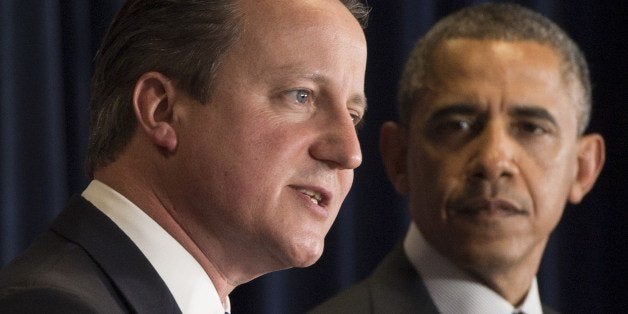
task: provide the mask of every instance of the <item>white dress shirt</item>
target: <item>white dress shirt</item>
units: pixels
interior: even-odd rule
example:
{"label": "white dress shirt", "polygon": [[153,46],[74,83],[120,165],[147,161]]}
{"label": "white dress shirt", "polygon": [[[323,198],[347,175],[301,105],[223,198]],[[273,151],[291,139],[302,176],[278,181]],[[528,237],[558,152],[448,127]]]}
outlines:
{"label": "white dress shirt", "polygon": [[415,224],[412,222],[404,242],[404,251],[422,278],[432,299],[440,312],[445,314],[454,313],[465,313],[510,314],[517,310],[522,311],[527,314],[541,314],[542,310],[538,290],[536,278],[534,278],[525,299],[520,307],[516,308],[498,294],[486,286],[474,280],[431,247],[424,238]]}
{"label": "white dress shirt", "polygon": [[112,220],[134,243],[146,257],[166,284],[177,303],[183,313],[221,313],[230,312],[230,302],[228,296],[224,309],[217,291],[209,277],[192,255],[187,252],[182,245],[144,212],[122,195],[100,181],[93,180],[81,195],[90,202]]}

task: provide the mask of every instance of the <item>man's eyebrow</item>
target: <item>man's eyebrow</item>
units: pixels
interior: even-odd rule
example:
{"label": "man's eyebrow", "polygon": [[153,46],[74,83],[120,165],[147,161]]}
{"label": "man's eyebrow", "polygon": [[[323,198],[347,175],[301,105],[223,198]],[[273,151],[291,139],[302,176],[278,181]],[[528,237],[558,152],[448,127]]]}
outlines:
{"label": "man's eyebrow", "polygon": [[510,116],[531,118],[540,119],[548,121],[554,125],[558,125],[553,115],[545,108],[534,105],[518,105],[509,109]]}
{"label": "man's eyebrow", "polygon": [[354,104],[362,107],[363,109],[363,113],[366,113],[367,109],[367,99],[365,95],[363,94],[355,94],[350,98],[348,103],[350,104]]}
{"label": "man's eyebrow", "polygon": [[321,83],[327,81],[327,78],[319,72],[312,72],[311,70],[297,66],[293,65],[283,65],[276,68],[280,76],[288,76],[297,77],[302,79],[306,79]]}
{"label": "man's eyebrow", "polygon": [[468,103],[457,103],[455,104],[447,105],[442,107],[431,113],[428,119],[432,121],[436,121],[455,114],[464,115],[468,115],[477,114],[480,110],[477,105],[475,105]]}

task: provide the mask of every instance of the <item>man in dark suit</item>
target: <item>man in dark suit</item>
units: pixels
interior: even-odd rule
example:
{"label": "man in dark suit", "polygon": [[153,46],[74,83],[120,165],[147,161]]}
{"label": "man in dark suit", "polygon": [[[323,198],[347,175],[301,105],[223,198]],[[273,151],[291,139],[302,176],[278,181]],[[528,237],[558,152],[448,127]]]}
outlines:
{"label": "man in dark suit", "polygon": [[324,239],[351,185],[354,169],[362,162],[355,127],[365,113],[364,78],[367,48],[360,23],[369,12],[358,0],[270,1],[247,0],[232,1],[134,0],[126,3],[114,20],[97,55],[92,85],[91,120],[87,165],[93,180],[80,196],[75,196],[47,233],[0,273],[0,312],[59,312],[222,313],[230,311],[229,294],[235,287],[270,271],[312,265],[322,254]]}
{"label": "man in dark suit", "polygon": [[567,202],[578,203],[593,186],[604,162],[604,141],[599,134],[585,134],[591,108],[591,89],[586,61],[576,44],[555,24],[536,13],[517,5],[505,4],[483,4],[464,9],[441,20],[420,40],[409,58],[400,82],[399,99],[400,123],[388,122],[382,126],[380,147],[387,174],[398,192],[407,195],[412,222],[404,241],[393,250],[369,278],[315,309],[315,313],[536,313],[551,312],[540,303],[536,275],[548,238],[558,223]]}

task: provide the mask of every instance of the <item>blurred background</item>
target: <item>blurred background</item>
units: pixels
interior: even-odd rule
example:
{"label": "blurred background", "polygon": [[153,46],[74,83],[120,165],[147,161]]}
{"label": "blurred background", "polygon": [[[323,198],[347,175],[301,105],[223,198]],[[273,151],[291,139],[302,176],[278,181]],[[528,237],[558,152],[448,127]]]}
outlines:
{"label": "blurred background", "polygon": [[[0,0],[0,266],[4,265],[31,243],[36,236],[44,231],[65,205],[70,195],[81,192],[88,183],[84,165],[87,138],[89,85],[93,58],[108,24],[123,1],[119,0],[62,1],[58,0]],[[628,309],[628,137],[628,65],[628,31],[624,25],[628,19],[628,1],[580,1],[538,0],[534,1],[516,1],[549,17],[565,29],[582,48],[590,64],[594,89],[594,107],[590,131],[599,132],[605,137],[607,145],[607,161],[598,183],[581,204],[568,207],[548,246],[539,275],[541,297],[545,303],[565,313],[625,313]],[[383,121],[396,119],[396,84],[406,57],[416,41],[440,18],[462,7],[484,1],[369,0],[372,11],[366,34],[369,48],[366,89],[369,105],[365,127],[359,131],[365,161],[357,171],[353,187],[326,241],[325,253],[319,262],[310,268],[286,270],[264,276],[237,288],[231,296],[233,313],[301,313],[368,275],[394,244],[402,238],[408,225],[405,200],[397,196],[385,177],[378,151],[379,129]]]}

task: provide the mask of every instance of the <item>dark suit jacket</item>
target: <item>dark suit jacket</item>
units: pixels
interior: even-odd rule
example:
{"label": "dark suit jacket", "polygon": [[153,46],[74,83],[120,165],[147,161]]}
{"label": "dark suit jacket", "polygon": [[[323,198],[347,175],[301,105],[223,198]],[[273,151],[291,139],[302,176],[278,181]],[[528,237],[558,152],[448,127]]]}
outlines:
{"label": "dark suit jacket", "polygon": [[[371,276],[315,308],[310,313],[385,313],[440,313],[431,298],[427,289],[418,273],[405,255],[401,242],[387,255]],[[547,307],[543,306],[544,313],[550,314],[556,312]]]}
{"label": "dark suit jacket", "polygon": [[126,235],[107,217],[90,203],[80,196],[73,196],[68,206],[57,218],[50,229],[38,239],[21,255],[0,272],[0,313],[180,313],[177,304],[164,282],[142,253]]}

